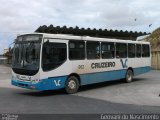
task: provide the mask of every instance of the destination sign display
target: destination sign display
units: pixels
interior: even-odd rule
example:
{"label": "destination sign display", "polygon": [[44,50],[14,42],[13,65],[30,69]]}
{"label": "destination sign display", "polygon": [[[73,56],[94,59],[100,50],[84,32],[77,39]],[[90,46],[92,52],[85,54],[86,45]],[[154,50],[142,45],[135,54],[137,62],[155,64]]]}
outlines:
{"label": "destination sign display", "polygon": [[25,35],[19,36],[17,37],[16,42],[28,41],[32,42],[30,41],[37,41],[42,40],[42,35],[30,34],[29,35]]}

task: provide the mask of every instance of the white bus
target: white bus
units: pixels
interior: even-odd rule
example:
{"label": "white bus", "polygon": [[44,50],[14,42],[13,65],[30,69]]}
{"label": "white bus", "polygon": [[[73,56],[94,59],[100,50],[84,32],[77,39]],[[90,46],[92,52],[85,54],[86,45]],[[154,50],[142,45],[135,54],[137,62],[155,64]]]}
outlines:
{"label": "white bus", "polygon": [[46,90],[65,89],[67,93],[71,94],[77,92],[79,88],[79,86],[108,81],[123,79],[127,82],[131,82],[134,76],[145,73],[150,71],[151,61],[150,47],[150,43],[141,41],[122,40],[116,39],[101,38],[84,36],[78,36],[59,34],[51,34],[36,33],[30,34],[19,35],[15,41],[13,56],[12,67],[12,84],[19,87],[42,91]]}

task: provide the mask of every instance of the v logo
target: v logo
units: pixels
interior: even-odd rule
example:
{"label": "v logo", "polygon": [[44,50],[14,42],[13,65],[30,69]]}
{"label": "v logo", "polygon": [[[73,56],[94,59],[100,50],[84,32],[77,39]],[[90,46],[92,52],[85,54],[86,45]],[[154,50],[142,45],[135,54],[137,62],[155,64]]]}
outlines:
{"label": "v logo", "polygon": [[60,84],[60,80],[54,80],[55,85],[58,86],[62,86]]}
{"label": "v logo", "polygon": [[128,68],[127,63],[128,59],[120,59],[121,63],[123,68]]}

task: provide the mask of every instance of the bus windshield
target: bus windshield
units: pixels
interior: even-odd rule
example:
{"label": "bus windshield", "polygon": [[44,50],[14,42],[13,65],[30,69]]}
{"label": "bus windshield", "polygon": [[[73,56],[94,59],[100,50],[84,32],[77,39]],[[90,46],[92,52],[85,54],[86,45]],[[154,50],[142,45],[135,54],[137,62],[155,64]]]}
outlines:
{"label": "bus windshield", "polygon": [[14,72],[18,74],[27,75],[34,75],[38,72],[39,68],[40,58],[40,50],[41,42],[38,40],[37,42],[36,40],[26,41],[26,37],[29,37],[27,36],[22,36],[25,37],[21,39],[25,39],[25,40],[20,41],[21,38],[17,38],[19,41],[16,42],[14,48],[13,56],[12,67]]}

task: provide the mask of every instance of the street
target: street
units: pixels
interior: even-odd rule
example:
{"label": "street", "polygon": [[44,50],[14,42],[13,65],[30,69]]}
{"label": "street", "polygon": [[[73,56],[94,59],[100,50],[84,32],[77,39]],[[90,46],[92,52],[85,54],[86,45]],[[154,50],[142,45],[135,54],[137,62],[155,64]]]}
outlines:
{"label": "street", "polygon": [[159,98],[160,90],[160,79],[159,75],[160,71],[152,71],[146,74],[141,75],[134,78],[134,82],[130,83],[125,83],[121,81],[105,82],[106,83],[97,84],[86,86],[81,87],[78,93],[71,95],[67,95],[63,90],[49,91],[40,92],[36,91],[19,88],[11,85],[10,83],[11,75],[11,71],[10,67],[5,67],[7,66],[0,65],[0,113],[24,114],[77,114],[108,113],[116,113],[114,114],[123,113],[160,113],[160,96]]}

